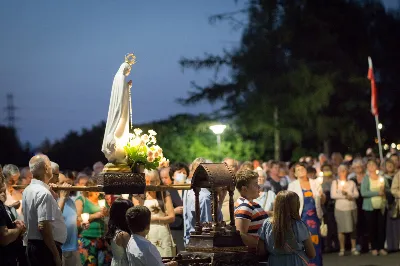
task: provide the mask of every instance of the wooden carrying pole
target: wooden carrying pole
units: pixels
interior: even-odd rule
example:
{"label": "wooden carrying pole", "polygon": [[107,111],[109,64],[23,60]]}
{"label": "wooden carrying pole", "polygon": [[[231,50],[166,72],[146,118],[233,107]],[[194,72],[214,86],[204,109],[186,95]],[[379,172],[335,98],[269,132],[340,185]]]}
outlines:
{"label": "wooden carrying pole", "polygon": [[[61,190],[68,191],[82,191],[99,192],[103,192],[103,187],[101,186],[73,186],[69,187],[57,186],[51,186],[52,190],[57,191]],[[177,190],[190,190],[192,185],[188,184],[183,184],[181,185],[172,185],[168,186],[162,185],[155,186],[153,185],[149,185],[145,187],[145,191],[156,191]],[[27,185],[14,185],[13,188],[16,189],[25,189]]]}

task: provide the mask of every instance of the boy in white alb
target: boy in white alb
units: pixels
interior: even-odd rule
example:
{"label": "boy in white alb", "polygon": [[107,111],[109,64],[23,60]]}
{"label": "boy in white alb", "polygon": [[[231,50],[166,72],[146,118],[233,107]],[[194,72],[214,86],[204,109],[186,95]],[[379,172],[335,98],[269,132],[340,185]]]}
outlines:
{"label": "boy in white alb", "polygon": [[129,266],[176,266],[179,264],[175,261],[171,261],[164,264],[160,254],[156,247],[149,241],[145,237],[148,233],[150,229],[151,213],[147,207],[143,206],[134,206],[129,209],[126,213],[126,217],[129,228],[132,234],[127,246],[126,250]]}

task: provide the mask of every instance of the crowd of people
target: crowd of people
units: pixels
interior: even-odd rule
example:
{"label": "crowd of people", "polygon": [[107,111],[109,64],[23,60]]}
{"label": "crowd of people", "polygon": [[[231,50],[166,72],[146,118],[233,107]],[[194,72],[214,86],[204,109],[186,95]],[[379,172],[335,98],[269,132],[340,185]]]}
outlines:
{"label": "crowd of people", "polygon": [[[222,160],[234,171],[236,179],[234,222],[244,244],[270,265],[323,265],[322,253],[327,252],[337,252],[340,257],[349,254],[356,256],[369,251],[375,256],[398,251],[400,243],[400,167],[398,154],[392,151],[382,163],[372,154],[362,157],[333,153],[329,159],[324,153],[317,158],[303,157],[298,162],[258,161],[239,162],[231,158]],[[191,232],[195,231],[195,198],[193,190],[148,191],[144,194],[105,195],[99,192],[71,192],[64,190],[53,191],[52,186],[96,186],[97,176],[105,166],[100,162],[95,163],[92,169],[85,169],[81,172],[61,171],[57,163],[51,161],[42,153],[31,158],[28,167],[19,168],[11,164],[3,166],[0,187],[0,256],[5,265],[115,265],[178,265],[173,259],[190,241]],[[169,167],[145,171],[146,185],[165,185],[190,183],[198,164],[212,162],[203,158],[198,158],[189,164],[176,162]],[[199,194],[201,222],[212,222],[211,191],[203,188]],[[229,194],[223,189],[218,192],[218,219],[230,224],[229,205]],[[27,185],[24,189],[14,188],[13,185]]]}

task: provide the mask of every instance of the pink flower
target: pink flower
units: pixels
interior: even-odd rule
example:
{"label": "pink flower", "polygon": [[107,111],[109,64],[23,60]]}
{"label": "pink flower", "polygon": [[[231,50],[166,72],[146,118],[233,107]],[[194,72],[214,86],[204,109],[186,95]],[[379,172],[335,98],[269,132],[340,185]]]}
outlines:
{"label": "pink flower", "polygon": [[153,151],[149,149],[147,153],[148,158],[149,157],[151,157],[155,156]]}
{"label": "pink flower", "polygon": [[309,216],[311,216],[315,214],[315,211],[313,210],[309,210],[305,213]]}
{"label": "pink flower", "polygon": [[147,161],[150,162],[154,162],[155,158],[152,156],[148,157],[147,156]]}
{"label": "pink flower", "polygon": [[316,222],[312,220],[307,220],[307,222],[306,222],[308,227],[312,228],[316,228]]}

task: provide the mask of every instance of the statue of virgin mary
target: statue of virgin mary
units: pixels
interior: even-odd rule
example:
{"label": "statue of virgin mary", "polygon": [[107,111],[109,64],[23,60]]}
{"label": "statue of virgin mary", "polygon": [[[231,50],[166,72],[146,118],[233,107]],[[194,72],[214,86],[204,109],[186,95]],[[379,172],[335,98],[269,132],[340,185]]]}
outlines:
{"label": "statue of virgin mary", "polygon": [[132,53],[125,57],[125,62],[120,67],[114,78],[112,88],[110,101],[106,126],[102,147],[102,151],[110,163],[120,164],[121,163],[125,163],[126,158],[125,157],[124,145],[126,145],[129,136],[130,114],[131,107],[130,104],[130,90],[132,86],[132,81],[127,82],[126,79],[131,71],[131,65],[135,63],[135,57]]}

